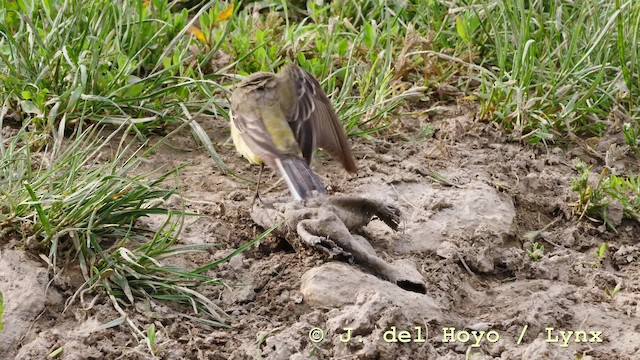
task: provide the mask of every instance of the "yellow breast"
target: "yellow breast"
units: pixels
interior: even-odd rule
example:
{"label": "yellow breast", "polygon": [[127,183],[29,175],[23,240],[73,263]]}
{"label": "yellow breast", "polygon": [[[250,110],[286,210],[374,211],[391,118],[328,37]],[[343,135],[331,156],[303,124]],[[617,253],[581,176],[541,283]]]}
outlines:
{"label": "yellow breast", "polygon": [[233,120],[233,116],[231,116],[230,126],[231,130],[231,137],[235,147],[237,151],[251,163],[256,164],[263,164],[262,160],[255,154],[252,151],[242,138],[237,129],[235,125]]}

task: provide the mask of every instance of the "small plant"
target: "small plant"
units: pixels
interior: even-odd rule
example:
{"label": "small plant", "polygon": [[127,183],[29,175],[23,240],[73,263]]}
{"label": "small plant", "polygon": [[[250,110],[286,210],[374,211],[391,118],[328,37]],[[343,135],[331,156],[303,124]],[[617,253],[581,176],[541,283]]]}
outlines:
{"label": "small plant", "polygon": [[435,131],[431,123],[425,123],[421,129],[420,130],[417,136],[418,139],[425,139],[431,137],[434,133]]}
{"label": "small plant", "polygon": [[640,137],[640,130],[636,124],[628,123],[624,123],[622,127],[622,131],[624,134],[626,143],[632,148],[638,150],[638,137]]}
{"label": "small plant", "polygon": [[604,260],[604,256],[607,248],[606,242],[605,242],[597,249],[596,249],[594,253],[595,261],[596,262],[592,263],[592,268],[596,269],[600,267]]}
{"label": "small plant", "polygon": [[600,263],[603,261],[605,252],[607,247],[607,246],[606,242],[604,242],[595,253],[595,256],[599,263]]}
{"label": "small plant", "polygon": [[526,250],[526,255],[532,259],[533,261],[537,261],[541,259],[544,254],[544,245],[537,243],[539,242],[534,242],[531,250]]}
{"label": "small plant", "polygon": [[48,358],[51,359],[57,358],[60,354],[61,355],[64,349],[63,347],[58,347],[50,353],[49,352]]}
{"label": "small plant", "polygon": [[608,217],[609,206],[611,202],[615,200],[622,204],[624,217],[633,220],[640,221],[640,176],[630,176],[626,177],[610,174],[608,168],[604,167],[600,174],[598,181],[594,184],[590,184],[589,178],[591,167],[586,165],[582,160],[577,159],[574,163],[579,173],[578,177],[573,180],[571,190],[578,193],[578,201],[574,205],[576,211],[579,215],[580,219],[586,216],[595,221],[602,221],[610,230],[616,231],[615,227]]}
{"label": "small plant", "polygon": [[619,292],[622,288],[622,282],[618,282],[613,290],[611,290],[606,284],[605,287],[605,293],[612,299],[616,298],[615,297]]}
{"label": "small plant", "polygon": [[156,342],[156,328],[154,323],[152,323],[148,326],[147,330],[146,339],[147,345],[151,353],[151,354],[156,355],[158,354],[158,350]]}

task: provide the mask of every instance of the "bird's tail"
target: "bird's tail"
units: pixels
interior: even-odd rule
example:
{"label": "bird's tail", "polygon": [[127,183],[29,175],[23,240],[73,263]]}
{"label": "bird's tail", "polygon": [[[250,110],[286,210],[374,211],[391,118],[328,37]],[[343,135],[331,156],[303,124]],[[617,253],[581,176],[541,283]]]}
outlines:
{"label": "bird's tail", "polygon": [[277,165],[284,178],[293,197],[298,201],[305,200],[311,197],[322,194],[326,194],[326,189],[316,174],[311,169],[306,160],[300,157],[296,157],[292,156],[281,159],[277,159]]}

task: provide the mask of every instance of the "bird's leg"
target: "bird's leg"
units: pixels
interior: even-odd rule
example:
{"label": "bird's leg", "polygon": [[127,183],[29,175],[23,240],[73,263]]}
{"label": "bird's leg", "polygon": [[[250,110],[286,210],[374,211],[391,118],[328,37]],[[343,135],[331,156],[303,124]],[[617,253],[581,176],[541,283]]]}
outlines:
{"label": "bird's leg", "polygon": [[260,199],[259,190],[259,188],[263,171],[264,169],[264,163],[261,164],[261,166],[258,181],[256,187],[255,193],[251,204],[252,208],[254,204],[256,200],[256,199]]}

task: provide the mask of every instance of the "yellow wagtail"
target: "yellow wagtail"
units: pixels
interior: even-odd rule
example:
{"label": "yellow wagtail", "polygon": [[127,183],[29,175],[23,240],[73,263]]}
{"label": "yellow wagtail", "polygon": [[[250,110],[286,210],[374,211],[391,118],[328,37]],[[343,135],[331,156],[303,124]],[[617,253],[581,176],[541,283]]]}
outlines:
{"label": "yellow wagtail", "polygon": [[[238,84],[231,97],[231,136],[237,151],[251,162],[262,165],[258,185],[265,162],[271,169],[278,169],[285,180],[292,195],[298,201],[304,200],[317,194],[326,194],[326,189],[318,177],[311,170],[310,165],[315,149],[322,148],[338,159],[347,171],[353,173],[357,172],[355,159],[343,128],[329,100],[318,82],[312,75],[296,65],[287,65],[278,73],[259,72],[251,75]],[[258,187],[255,196],[258,197]]]}

